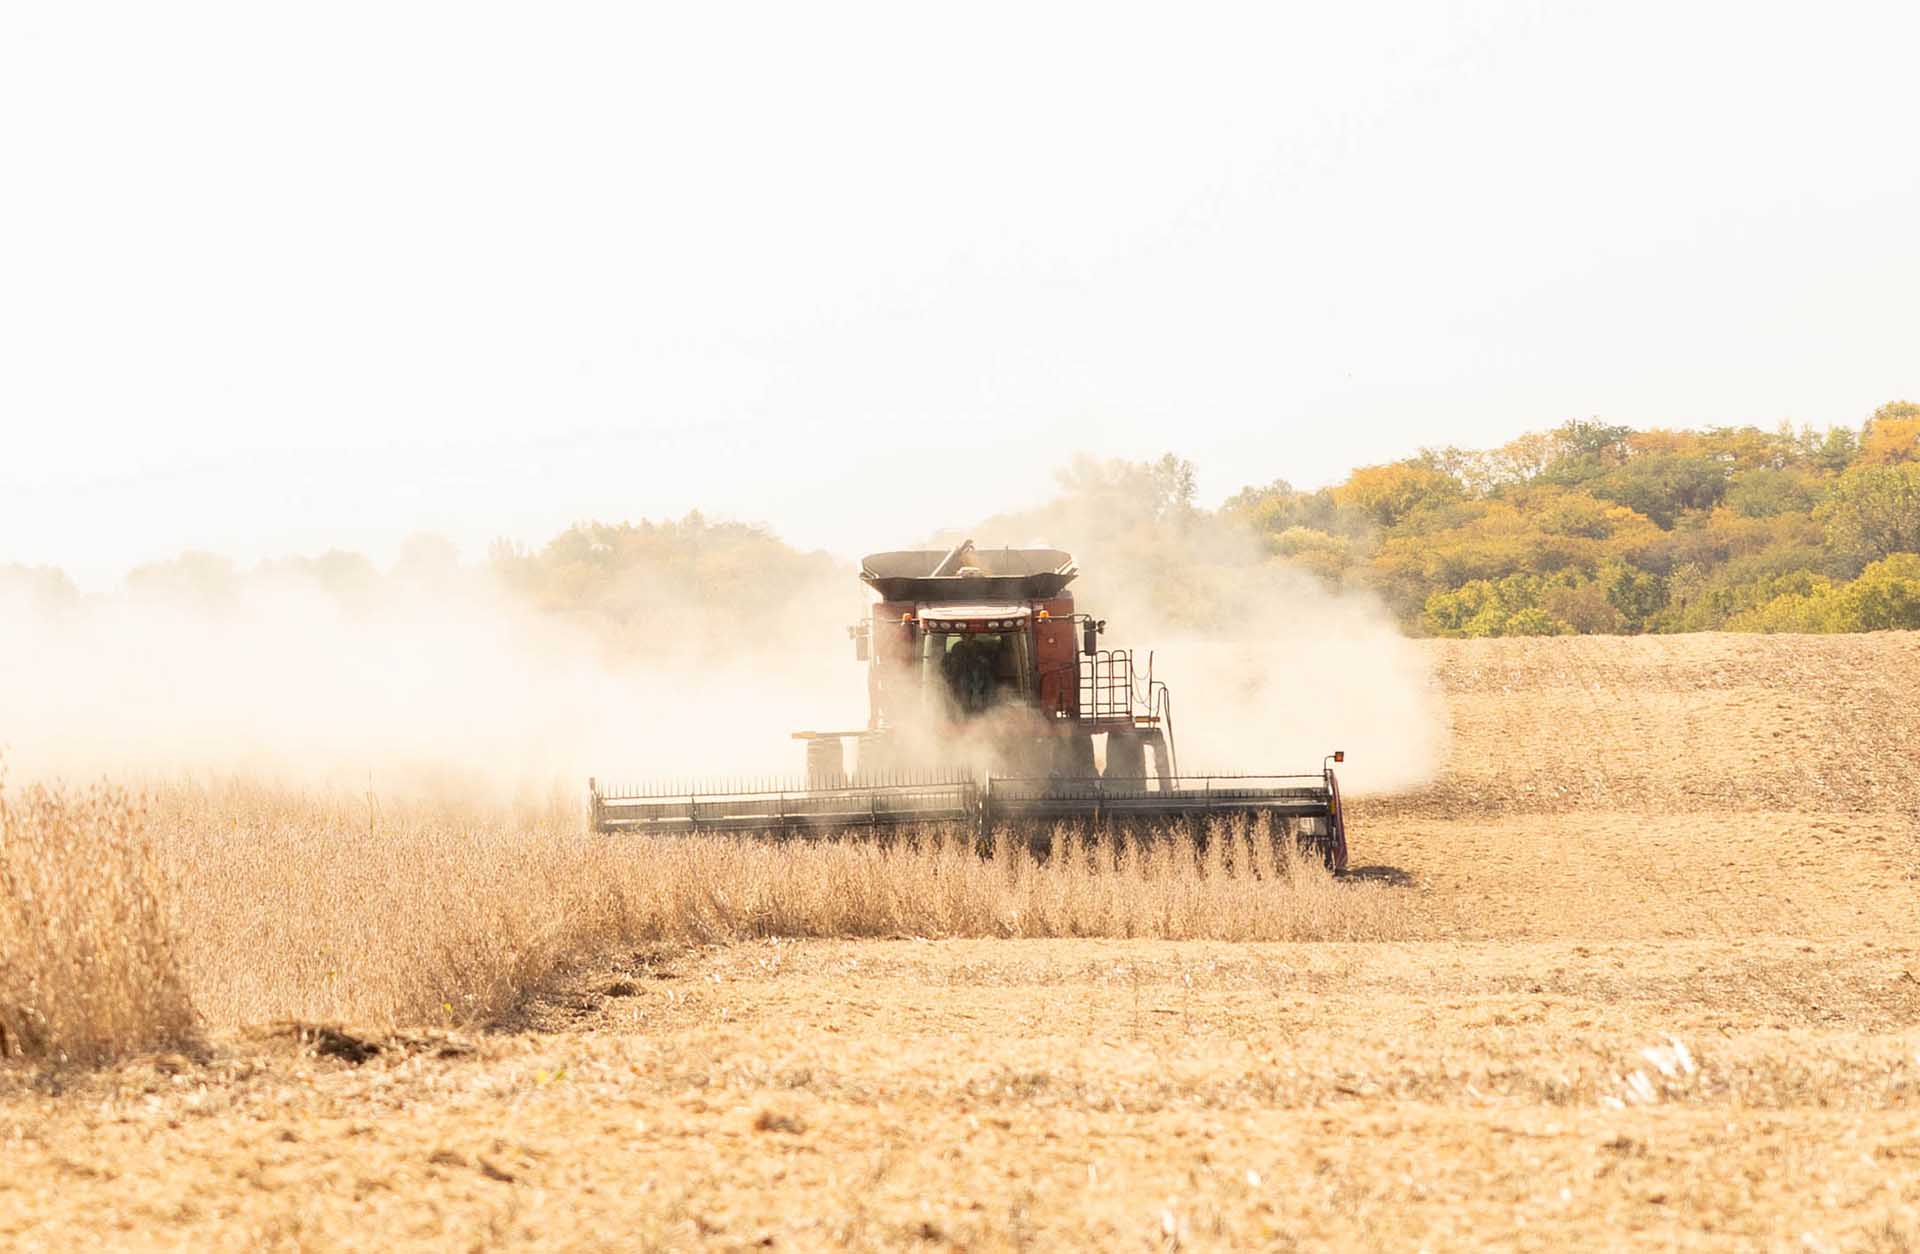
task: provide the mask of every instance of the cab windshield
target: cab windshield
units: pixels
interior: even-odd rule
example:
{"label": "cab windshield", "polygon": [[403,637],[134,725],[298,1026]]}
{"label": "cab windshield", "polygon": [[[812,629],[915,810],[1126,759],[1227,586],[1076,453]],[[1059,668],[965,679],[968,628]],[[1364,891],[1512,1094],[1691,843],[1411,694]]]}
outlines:
{"label": "cab windshield", "polygon": [[966,717],[980,714],[998,705],[1028,703],[1032,669],[1029,636],[1023,631],[1001,633],[928,631],[921,636],[922,691],[941,694],[952,715]]}

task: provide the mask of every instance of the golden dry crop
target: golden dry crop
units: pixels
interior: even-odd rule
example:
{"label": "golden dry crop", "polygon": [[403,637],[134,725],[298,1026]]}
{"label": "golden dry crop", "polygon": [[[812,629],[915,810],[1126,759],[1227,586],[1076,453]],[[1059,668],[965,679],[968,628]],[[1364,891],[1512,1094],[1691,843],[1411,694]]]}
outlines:
{"label": "golden dry crop", "polygon": [[217,1029],[281,1019],[473,1026],[496,1020],[570,964],[641,942],[703,943],[758,937],[1100,936],[1253,940],[1374,939],[1395,935],[1397,901],[1380,886],[1343,885],[1260,826],[1218,824],[1210,841],[1181,828],[1129,839],[1059,828],[1044,858],[1002,831],[984,858],[970,837],[933,827],[891,836],[764,843],[719,837],[608,836],[588,832],[578,809],[554,808],[542,813],[322,796],[231,782],[218,788],[172,785],[137,801],[100,788],[72,797],[36,787],[4,812],[0,947],[15,986],[0,983],[0,1026],[14,1055],[87,1061],[191,1040],[196,1021]]}

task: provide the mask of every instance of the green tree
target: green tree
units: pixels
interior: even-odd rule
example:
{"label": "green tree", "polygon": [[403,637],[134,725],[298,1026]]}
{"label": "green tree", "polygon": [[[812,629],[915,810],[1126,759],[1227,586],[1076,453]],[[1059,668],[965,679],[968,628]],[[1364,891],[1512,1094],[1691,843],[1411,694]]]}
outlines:
{"label": "green tree", "polygon": [[1333,492],[1337,504],[1360,511],[1384,529],[1390,529],[1421,507],[1454,500],[1461,495],[1460,485],[1447,474],[1415,462],[1402,462],[1388,465],[1367,467],[1353,472],[1345,483]]}
{"label": "green tree", "polygon": [[1761,467],[1741,472],[1728,485],[1724,500],[1728,508],[1745,517],[1766,518],[1788,513],[1803,513],[1812,509],[1821,495],[1821,487],[1812,477],[1802,471]]}
{"label": "green tree", "polygon": [[1428,600],[1423,613],[1423,625],[1434,635],[1475,638],[1514,635],[1549,635],[1570,634],[1574,629],[1541,606],[1542,593],[1552,589],[1537,577],[1521,573],[1498,580],[1473,580],[1456,590],[1436,592]]}
{"label": "green tree", "polygon": [[1674,453],[1652,453],[1638,456],[1587,483],[1588,490],[1595,496],[1622,504],[1649,518],[1662,528],[1671,528],[1683,512],[1712,509],[1727,491],[1728,479],[1724,468],[1703,457]]}
{"label": "green tree", "polygon": [[1510,636],[1547,636],[1571,634],[1572,630],[1569,625],[1559,620],[1542,607],[1529,607],[1515,612],[1506,620],[1502,634]]}
{"label": "green tree", "polygon": [[1609,560],[1596,573],[1595,584],[1601,591],[1607,603],[1617,611],[1626,630],[1636,632],[1646,630],[1667,604],[1668,594],[1666,582],[1659,576],[1618,560]]}
{"label": "green tree", "polygon": [[[1563,623],[1573,632],[1579,634],[1619,634],[1628,628],[1626,617],[1609,601],[1605,587],[1593,580],[1575,579],[1556,583],[1541,594],[1539,608],[1552,622]],[[1544,634],[1548,633],[1515,631],[1510,619],[1507,634]]]}
{"label": "green tree", "polygon": [[1815,511],[1815,517],[1824,524],[1830,547],[1865,561],[1920,550],[1920,461],[1889,465],[1861,465],[1846,472],[1834,483],[1827,497]]}
{"label": "green tree", "polygon": [[1329,585],[1337,585],[1342,582],[1348,569],[1354,565],[1353,542],[1344,537],[1305,527],[1296,526],[1266,537],[1268,549],[1273,555],[1312,572]]}
{"label": "green tree", "polygon": [[1436,591],[1427,600],[1423,616],[1426,629],[1433,635],[1460,637],[1482,637],[1498,635],[1512,611],[1502,603],[1498,586],[1493,580],[1478,579],[1467,582],[1456,589]]}
{"label": "green tree", "polygon": [[1869,565],[1858,578],[1831,594],[1837,605],[1836,630],[1865,631],[1920,628],[1920,554],[1899,553]]}
{"label": "green tree", "polygon": [[1817,469],[1837,473],[1846,470],[1858,455],[1860,446],[1859,435],[1846,427],[1833,427],[1817,439],[1810,430],[1805,433],[1807,458]]}
{"label": "green tree", "polygon": [[1725,624],[1730,630],[1769,633],[1822,633],[1834,630],[1834,606],[1830,589],[1821,588],[1808,592],[1785,592],[1753,608],[1731,617]]}
{"label": "green tree", "polygon": [[1331,490],[1298,491],[1284,480],[1277,480],[1265,487],[1244,489],[1224,503],[1221,510],[1223,516],[1243,521],[1269,540],[1290,530],[1302,528],[1338,537],[1358,548],[1369,542],[1375,528],[1370,519],[1356,509],[1340,507]]}
{"label": "green tree", "polygon": [[1577,483],[1625,463],[1631,454],[1630,438],[1634,433],[1631,427],[1602,423],[1596,420],[1570,420],[1551,432],[1552,446],[1551,459],[1544,472],[1545,476],[1560,483]]}

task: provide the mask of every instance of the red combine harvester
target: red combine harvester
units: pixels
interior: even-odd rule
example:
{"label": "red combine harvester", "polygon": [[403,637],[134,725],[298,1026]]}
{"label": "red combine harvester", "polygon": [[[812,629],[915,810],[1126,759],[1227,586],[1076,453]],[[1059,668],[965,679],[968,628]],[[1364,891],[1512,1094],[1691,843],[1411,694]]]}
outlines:
{"label": "red combine harvester", "polygon": [[604,788],[589,780],[592,823],[600,831],[799,833],[935,822],[972,823],[984,835],[1005,823],[1042,841],[1058,821],[1205,820],[1238,814],[1263,815],[1341,873],[1348,854],[1333,753],[1315,775],[1180,775],[1176,762],[1170,692],[1154,675],[1151,653],[1143,671],[1130,650],[1100,648],[1105,622],[1078,611],[1067,587],[1077,573],[1071,555],[1059,549],[978,549],[969,541],[953,549],[873,553],[862,562],[861,577],[879,596],[867,620],[849,629],[856,658],[868,665],[870,722],[864,730],[794,733],[805,745],[805,782],[799,787],[723,785],[697,789]]}

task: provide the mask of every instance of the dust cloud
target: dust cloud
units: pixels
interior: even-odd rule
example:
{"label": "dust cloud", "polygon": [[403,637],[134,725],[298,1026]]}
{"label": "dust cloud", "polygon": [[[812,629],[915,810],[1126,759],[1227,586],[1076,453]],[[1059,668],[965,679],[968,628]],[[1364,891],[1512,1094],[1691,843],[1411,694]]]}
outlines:
{"label": "dust cloud", "polygon": [[[11,780],[241,775],[385,793],[425,789],[522,798],[582,791],[588,775],[613,784],[747,777],[797,781],[804,757],[793,731],[854,731],[867,725],[866,677],[845,634],[871,600],[852,563],[817,559],[795,586],[768,591],[760,557],[729,569],[732,586],[625,576],[624,596],[645,639],[610,640],[604,623],[537,604],[499,581],[490,567],[450,567],[431,579],[378,576],[343,593],[298,564],[228,580],[214,597],[193,586],[127,584],[108,596],[49,598],[26,582],[0,580],[0,765]],[[1084,572],[1073,588],[1080,609],[1108,621],[1101,647],[1134,647],[1138,667],[1170,685],[1177,760],[1182,772],[1309,773],[1336,749],[1349,755],[1341,779],[1356,792],[1412,788],[1432,776],[1444,752],[1445,722],[1420,652],[1368,593],[1328,591],[1311,576],[1265,559],[1255,538],[1222,516],[1138,517],[1118,525],[1106,502],[1066,498],[1019,518],[991,520],[971,532],[981,545],[1065,546]]]}
{"label": "dust cloud", "polygon": [[0,589],[0,758],[12,779],[241,774],[359,790],[478,790],[491,798],[584,788],[587,776],[629,781],[733,772],[798,775],[801,755],[793,729],[865,725],[865,685],[843,630],[860,612],[860,591],[850,572],[839,595],[824,587],[785,601],[778,620],[718,628],[708,606],[659,602],[651,612],[685,626],[643,657],[614,657],[594,630],[520,605],[479,570],[433,588],[394,586],[348,600],[301,576],[246,579],[217,603],[126,590],[56,605],[17,589]]}
{"label": "dust cloud", "polygon": [[1256,536],[1229,518],[1202,514],[1127,521],[1127,513],[1098,499],[1057,502],[1037,512],[982,524],[975,539],[981,546],[1062,547],[1073,553],[1081,575],[1072,586],[1078,610],[1107,621],[1101,648],[1132,648],[1137,670],[1169,685],[1177,765],[1182,773],[1316,774],[1326,754],[1344,750],[1341,785],[1354,793],[1382,793],[1417,787],[1438,773],[1447,743],[1446,716],[1422,649],[1402,634],[1384,605],[1369,590],[1330,590],[1311,574],[1267,559]]}
{"label": "dust cloud", "polygon": [[1354,793],[1381,793],[1413,788],[1434,778],[1445,748],[1445,720],[1422,654],[1363,598],[1328,595],[1307,576],[1284,577],[1265,575],[1275,585],[1255,595],[1273,607],[1256,635],[1212,639],[1176,631],[1156,645],[1156,677],[1169,681],[1180,770],[1186,772],[1313,773],[1337,749],[1347,754],[1339,773],[1343,786]]}

